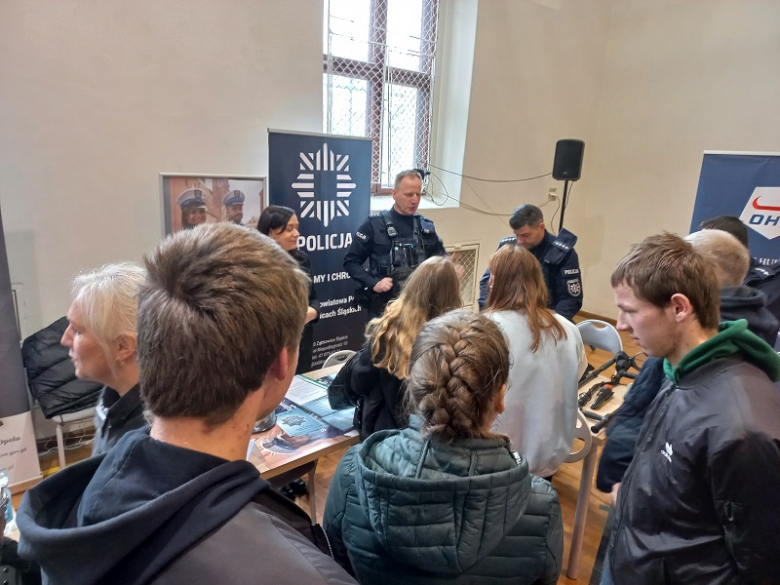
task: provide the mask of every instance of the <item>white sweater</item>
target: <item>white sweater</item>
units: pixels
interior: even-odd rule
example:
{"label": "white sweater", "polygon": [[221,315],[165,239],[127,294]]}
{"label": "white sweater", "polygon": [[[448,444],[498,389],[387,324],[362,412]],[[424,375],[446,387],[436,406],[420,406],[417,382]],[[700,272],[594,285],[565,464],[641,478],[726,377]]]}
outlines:
{"label": "white sweater", "polygon": [[552,475],[571,451],[576,421],[578,390],[577,384],[588,363],[579,331],[571,322],[556,314],[557,321],[564,327],[567,337],[558,341],[544,332],[537,352],[531,352],[532,336],[525,314],[514,311],[500,311],[488,315],[502,330],[508,339],[510,352],[510,368],[508,388],[505,398],[505,412],[498,417],[493,426],[493,431],[509,436],[513,448],[528,460],[531,473],[543,477]]}

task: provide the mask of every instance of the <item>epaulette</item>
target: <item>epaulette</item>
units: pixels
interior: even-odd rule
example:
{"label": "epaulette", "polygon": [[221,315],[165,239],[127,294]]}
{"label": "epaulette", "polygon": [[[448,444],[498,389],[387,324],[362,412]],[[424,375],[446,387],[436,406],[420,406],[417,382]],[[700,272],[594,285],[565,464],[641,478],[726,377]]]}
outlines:
{"label": "epaulette", "polygon": [[499,245],[504,245],[510,243],[514,240],[516,243],[517,241],[517,237],[513,235],[514,236],[509,236],[504,238],[500,240]]}
{"label": "epaulette", "polygon": [[762,281],[774,276],[780,274],[780,262],[769,266],[764,266],[758,265],[751,268],[746,276],[745,283],[748,284],[751,282]]}

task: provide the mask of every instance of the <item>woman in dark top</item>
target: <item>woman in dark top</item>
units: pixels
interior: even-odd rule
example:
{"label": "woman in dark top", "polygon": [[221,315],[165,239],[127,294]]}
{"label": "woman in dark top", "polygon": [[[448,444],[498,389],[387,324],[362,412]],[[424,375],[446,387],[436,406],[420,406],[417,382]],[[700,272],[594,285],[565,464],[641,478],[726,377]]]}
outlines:
{"label": "woman in dark top", "polygon": [[313,323],[319,319],[319,303],[313,283],[311,263],[307,254],[298,249],[299,227],[299,221],[294,211],[288,207],[271,205],[264,209],[258,221],[257,229],[262,233],[272,238],[297,261],[300,267],[309,277],[309,300],[305,324],[300,344],[298,364],[296,374],[304,373],[311,370],[313,343]]}
{"label": "woman in dark top", "polygon": [[137,293],[145,278],[145,270],[131,263],[120,263],[105,266],[77,277],[73,284],[73,300],[67,315],[69,323],[60,342],[70,348],[69,355],[74,364],[76,377],[105,384],[95,410],[95,436],[92,453],[96,455],[107,452],[126,432],[146,426],[139,388],[139,368],[136,353],[136,329]]}

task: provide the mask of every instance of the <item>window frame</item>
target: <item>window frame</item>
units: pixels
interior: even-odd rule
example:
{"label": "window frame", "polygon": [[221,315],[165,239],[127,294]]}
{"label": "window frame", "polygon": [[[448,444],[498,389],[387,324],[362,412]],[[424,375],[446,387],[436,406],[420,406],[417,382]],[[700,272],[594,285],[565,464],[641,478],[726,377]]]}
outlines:
{"label": "window frame", "polygon": [[[427,31],[429,40],[423,42],[428,46],[421,46],[420,71],[391,66],[387,61],[386,43],[387,18],[390,0],[370,0],[369,56],[367,61],[323,54],[323,73],[363,81],[367,83],[366,118],[366,136],[372,139],[372,176],[371,193],[377,195],[390,195],[392,187],[383,187],[381,183],[382,169],[382,133],[386,79],[404,78],[403,82],[392,81],[388,84],[412,88],[418,91],[417,115],[414,130],[414,154],[419,157],[421,166],[426,167],[430,156],[431,116],[424,118],[420,114],[431,110],[435,58],[431,58],[436,44],[438,21],[438,0],[422,0],[422,11],[420,24],[421,38]],[[374,168],[378,168],[378,177],[374,177]],[[325,18],[330,20],[330,13],[325,13]],[[422,29],[427,21],[428,31]],[[327,116],[333,115],[329,108]]]}

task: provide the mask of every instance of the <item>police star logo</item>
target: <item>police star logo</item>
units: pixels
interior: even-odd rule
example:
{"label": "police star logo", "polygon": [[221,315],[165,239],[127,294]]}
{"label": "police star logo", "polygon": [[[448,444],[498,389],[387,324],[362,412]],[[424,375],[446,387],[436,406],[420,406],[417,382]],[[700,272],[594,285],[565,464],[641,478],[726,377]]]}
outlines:
{"label": "police star logo", "polygon": [[[297,193],[300,199],[300,218],[314,217],[323,223],[326,228],[335,217],[344,216],[349,216],[349,198],[356,186],[349,173],[349,154],[337,154],[330,150],[327,143],[323,143],[322,148],[315,153],[300,152],[299,173],[292,187]],[[324,193],[315,193],[315,173],[336,173],[336,199],[323,199]]]}
{"label": "police star logo", "polygon": [[579,279],[573,279],[566,282],[568,291],[571,296],[576,297],[580,296],[581,292],[581,285]]}

